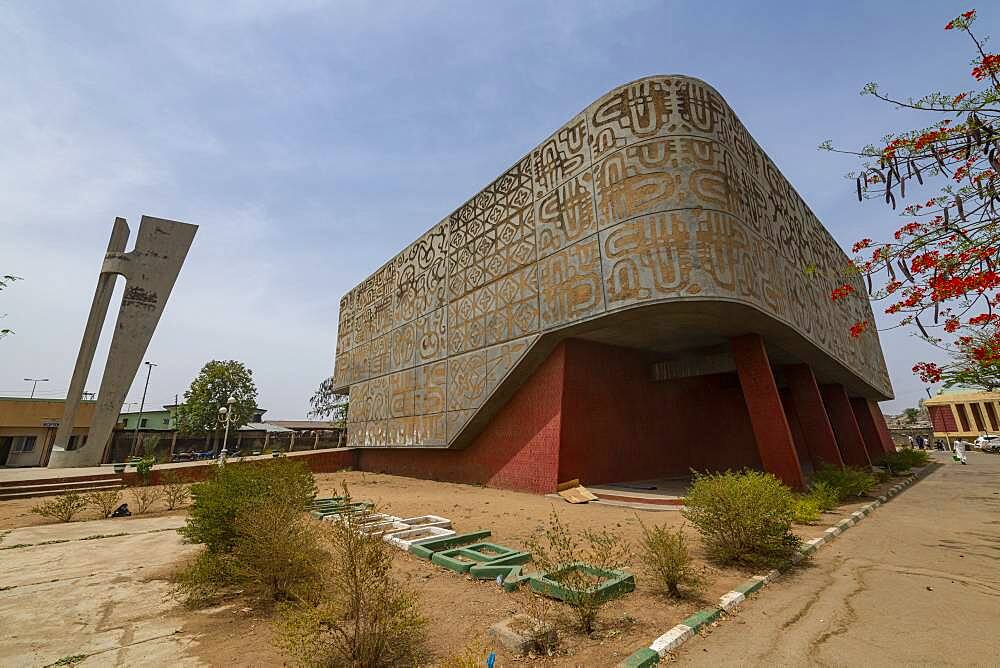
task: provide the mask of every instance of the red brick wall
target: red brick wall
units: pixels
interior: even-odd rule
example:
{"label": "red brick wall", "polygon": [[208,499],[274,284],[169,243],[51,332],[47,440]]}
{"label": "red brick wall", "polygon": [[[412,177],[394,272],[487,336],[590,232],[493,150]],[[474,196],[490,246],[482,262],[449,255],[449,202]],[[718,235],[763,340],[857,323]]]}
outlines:
{"label": "red brick wall", "polygon": [[463,450],[427,449],[412,450],[405,448],[383,449],[358,449],[358,469],[445,481],[483,484],[488,486],[542,493],[554,492],[557,482],[560,436],[562,420],[565,344],[560,344],[499,412],[473,443]]}
{"label": "red brick wall", "polygon": [[[356,466],[355,451],[347,449],[337,449],[333,450],[322,450],[290,454],[291,459],[304,462],[313,473],[321,473],[332,472]],[[217,465],[216,459],[195,464],[166,468],[158,468],[154,467],[150,474],[150,484],[161,484],[163,475],[173,471],[183,481],[194,482],[204,480]],[[143,483],[140,475],[130,466],[122,478],[127,485],[138,485]],[[242,465],[238,460],[230,459],[230,465]],[[251,460],[248,464],[267,460]],[[108,467],[110,473],[112,468]]]}
{"label": "red brick wall", "polygon": [[566,341],[566,390],[563,400],[563,434],[559,467],[559,481],[579,478],[586,484],[647,479],[686,473],[692,468],[699,470],[760,466],[749,418],[735,374],[723,374],[663,382],[651,382],[650,375],[651,358],[639,351],[580,340]]}
{"label": "red brick wall", "polygon": [[935,432],[955,432],[960,431],[957,426],[950,405],[932,405],[927,407]]}

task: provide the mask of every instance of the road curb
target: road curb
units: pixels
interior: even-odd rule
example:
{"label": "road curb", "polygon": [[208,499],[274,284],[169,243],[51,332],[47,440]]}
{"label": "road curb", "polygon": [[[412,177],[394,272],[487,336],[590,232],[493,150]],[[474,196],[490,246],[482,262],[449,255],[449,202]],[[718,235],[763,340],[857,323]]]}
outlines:
{"label": "road curb", "polygon": [[823,536],[809,540],[782,566],[763,575],[754,576],[720,597],[718,605],[700,610],[682,621],[657,638],[648,646],[638,650],[618,664],[618,668],[634,668],[656,665],[666,655],[697,635],[700,629],[716,621],[725,614],[733,612],[742,605],[750,594],[758,591],[780,577],[782,573],[863,520],[887,501],[917,480],[926,468],[910,475],[891,487],[886,493],[825,530]]}

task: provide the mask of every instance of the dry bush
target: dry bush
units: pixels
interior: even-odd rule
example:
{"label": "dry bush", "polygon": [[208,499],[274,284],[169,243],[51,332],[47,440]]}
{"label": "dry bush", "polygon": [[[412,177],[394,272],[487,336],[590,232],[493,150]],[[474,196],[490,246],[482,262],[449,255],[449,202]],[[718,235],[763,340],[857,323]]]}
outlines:
{"label": "dry bush", "polygon": [[491,651],[487,643],[481,639],[476,639],[469,642],[459,650],[450,654],[440,661],[435,664],[438,668],[481,668],[486,665],[486,658]]}
{"label": "dry bush", "polygon": [[75,516],[86,508],[88,502],[78,492],[66,492],[58,496],[50,497],[32,508],[30,512],[46,517],[57,519],[63,522],[70,522]]}
{"label": "dry bush", "polygon": [[174,594],[181,598],[188,607],[197,608],[213,604],[238,591],[239,580],[235,561],[230,554],[212,552],[206,549],[202,551],[173,575]]}
{"label": "dry bush", "polygon": [[122,494],[120,489],[94,491],[86,494],[84,498],[88,506],[96,508],[104,518],[109,518],[121,502]]}
{"label": "dry bush", "polygon": [[695,474],[693,483],[687,493],[682,513],[701,533],[707,552],[711,558],[723,564],[740,563],[751,565],[777,565],[792,555],[802,541],[791,532],[795,508],[795,498],[791,490],[773,475],[750,470],[712,474]]}
{"label": "dry bush", "polygon": [[128,491],[131,502],[130,510],[133,515],[145,514],[162,495],[162,489],[155,487],[141,486],[130,488]]}
{"label": "dry bush", "polygon": [[324,546],[330,554],[330,566],[324,573],[325,584],[315,589],[319,600],[284,606],[278,626],[278,642],[302,664],[312,666],[354,666],[365,667],[422,665],[427,656],[425,648],[427,623],[418,610],[415,595],[402,583],[393,578],[391,570],[393,548],[379,538],[362,534],[350,519],[344,522],[327,523],[328,529],[324,533]]}
{"label": "dry bush", "polygon": [[640,544],[639,557],[642,566],[649,576],[665,589],[669,596],[679,598],[692,594],[697,594],[703,590],[707,580],[704,567],[698,566],[691,555],[687,537],[682,526],[673,531],[665,526],[654,525],[649,528],[640,520],[643,536]]}
{"label": "dry bush", "polygon": [[314,476],[302,462],[283,457],[259,462],[247,463],[231,463],[214,469],[210,478],[191,486],[192,505],[186,525],[178,531],[188,542],[204,544],[212,552],[231,552],[237,539],[235,519],[243,510],[273,503],[279,503],[304,510],[316,493]]}
{"label": "dry bush", "polygon": [[[563,524],[554,509],[540,535],[533,536],[527,540],[527,548],[532,552],[532,560],[540,570],[550,572],[572,562],[583,562],[598,568],[609,570],[622,568],[628,564],[629,544],[616,534],[606,529],[582,531],[578,536]],[[606,603],[595,599],[589,591],[596,584],[588,575],[575,571],[569,571],[558,580],[561,585],[574,593],[565,602],[572,610],[578,630],[588,634],[593,633],[600,608]]]}
{"label": "dry bush", "polygon": [[236,518],[237,539],[232,552],[238,578],[248,594],[264,601],[307,601],[314,599],[316,590],[322,588],[322,573],[329,560],[329,554],[321,546],[317,524],[297,509],[281,504],[268,504],[243,510]]}
{"label": "dry bush", "polygon": [[190,497],[190,490],[186,482],[177,475],[176,471],[167,471],[161,475],[160,480],[163,486],[163,494],[168,510],[173,510],[184,505]]}

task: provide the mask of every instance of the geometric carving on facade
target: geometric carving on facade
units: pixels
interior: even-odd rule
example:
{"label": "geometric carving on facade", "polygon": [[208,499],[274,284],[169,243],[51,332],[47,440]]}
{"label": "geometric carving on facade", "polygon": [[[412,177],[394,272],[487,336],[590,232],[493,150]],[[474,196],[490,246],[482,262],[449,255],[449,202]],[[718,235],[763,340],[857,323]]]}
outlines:
{"label": "geometric carving on facade", "polygon": [[[48,467],[93,466],[101,464],[105,446],[119,417],[126,394],[134,379],[197,230],[197,226],[143,215],[133,251],[125,252],[130,230],[124,218],[116,218],[91,307],[64,407],[64,414],[56,435]],[[67,449],[75,418],[110,303],[116,280],[120,274],[126,282],[93,417],[85,445],[72,450]]]}
{"label": "geometric carving on facade", "polygon": [[[342,298],[334,378],[338,391],[351,391],[348,444],[371,446],[449,446],[540,336],[621,310],[682,298],[741,302],[788,326],[883,396],[892,395],[877,335],[849,338],[851,323],[871,318],[870,308],[862,299],[847,307],[828,299],[848,258],[716,91],[702,81],[680,76],[654,76],[621,86],[596,101]],[[356,404],[354,396],[379,397],[386,409],[374,410],[373,399]],[[421,370],[433,369],[433,384],[421,380]],[[417,400],[421,388],[430,388],[426,404]]]}

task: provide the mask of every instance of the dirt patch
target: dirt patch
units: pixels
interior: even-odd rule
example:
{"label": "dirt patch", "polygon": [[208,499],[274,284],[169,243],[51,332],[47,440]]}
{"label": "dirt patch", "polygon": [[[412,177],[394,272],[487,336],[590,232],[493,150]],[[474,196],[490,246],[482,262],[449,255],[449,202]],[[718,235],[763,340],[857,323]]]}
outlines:
{"label": "dirt patch", "polygon": [[[693,612],[712,603],[753,572],[707,565],[695,531],[689,528],[697,560],[705,565],[710,583],[701,600],[674,601],[661,594],[641,572],[636,558],[628,565],[636,574],[636,591],[604,606],[597,631],[588,637],[575,632],[564,605],[526,592],[506,593],[492,581],[477,581],[398,551],[393,558],[397,575],[417,592],[423,612],[429,621],[431,650],[439,659],[460,653],[467,646],[485,646],[488,627],[519,612],[554,624],[559,629],[560,643],[555,656],[532,659],[541,666],[613,665]],[[491,529],[490,542],[523,550],[530,536],[544,527],[552,510],[556,510],[564,524],[573,531],[608,528],[636,547],[642,534],[638,516],[647,524],[683,525],[684,520],[678,511],[645,512],[602,504],[569,504],[561,500],[517,492],[359,472],[317,475],[320,496],[336,496],[343,480],[357,500],[373,500],[377,511],[405,517],[433,514],[451,519],[457,532]],[[274,645],[269,612],[238,601],[207,611],[171,610],[182,622],[181,634],[192,641],[184,647],[188,657],[214,665],[284,665],[288,659]],[[57,523],[29,512],[39,499],[0,501],[0,529]],[[826,513],[818,525],[795,528],[804,539],[820,536],[824,529],[869,501],[861,499],[832,513]],[[160,565],[134,577],[144,582],[163,579],[171,569]],[[161,500],[142,519],[182,512],[168,512]],[[499,650],[498,666],[525,662]],[[876,496],[893,484],[887,482],[872,493]],[[96,519],[96,514],[88,510],[80,519]]]}

